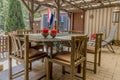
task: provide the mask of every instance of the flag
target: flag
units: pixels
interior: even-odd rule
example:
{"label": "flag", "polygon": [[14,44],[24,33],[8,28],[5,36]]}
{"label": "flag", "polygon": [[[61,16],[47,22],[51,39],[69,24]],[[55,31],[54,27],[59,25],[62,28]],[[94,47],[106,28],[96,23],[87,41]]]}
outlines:
{"label": "flag", "polygon": [[48,7],[48,23],[50,23],[51,13],[50,9]]}
{"label": "flag", "polygon": [[54,15],[48,7],[48,22],[51,29],[53,23],[54,17]]}
{"label": "flag", "polygon": [[52,25],[54,17],[53,12],[51,15],[50,22],[50,27]]}

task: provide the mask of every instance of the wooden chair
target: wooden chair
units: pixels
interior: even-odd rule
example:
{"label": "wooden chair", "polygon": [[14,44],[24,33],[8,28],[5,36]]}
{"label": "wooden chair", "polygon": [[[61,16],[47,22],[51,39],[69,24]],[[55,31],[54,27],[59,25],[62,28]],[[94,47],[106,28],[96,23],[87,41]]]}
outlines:
{"label": "wooden chair", "polygon": [[72,42],[71,40],[72,43],[71,52],[67,52],[65,51],[64,53],[64,50],[61,54],[57,53],[58,54],[52,57],[54,58],[47,58],[46,62],[47,64],[47,71],[46,69],[47,73],[47,80],[51,80],[50,79],[52,72],[49,71],[53,69],[50,69],[52,64],[52,63],[56,63],[61,65],[64,66],[63,68],[63,72],[64,72],[64,68],[66,66],[70,67],[70,80],[74,80],[74,78],[75,72],[74,72],[76,67],[81,64],[83,63],[83,80],[86,80],[86,51],[87,41],[87,37],[85,36],[75,36],[73,37],[72,38]]}
{"label": "wooden chair", "polygon": [[41,30],[36,30],[36,33],[41,33],[43,31]]}
{"label": "wooden chair", "polygon": [[90,46],[89,44],[87,47],[87,53],[93,54],[94,56],[94,62],[93,60],[94,65],[94,69],[93,70],[95,74],[97,71],[97,63],[98,61],[98,66],[102,65],[101,64],[101,45],[102,37],[102,33],[98,33],[97,35],[96,33],[96,36],[94,44]]}
{"label": "wooden chair", "polygon": [[[36,44],[38,43],[31,43],[31,48],[38,49],[36,50],[42,49],[42,51],[44,51],[44,47],[42,43]],[[34,31],[32,30],[17,30],[16,33],[21,35],[22,34],[34,34]],[[40,33],[40,30],[37,30],[37,33]]]}
{"label": "wooden chair", "polygon": [[[18,73],[15,74],[14,75],[13,77],[12,70],[12,59],[14,59],[22,63],[24,63],[25,69],[24,68],[25,79],[23,80],[29,80],[29,64],[33,62],[31,61],[34,61],[42,58],[47,56],[47,53],[45,52],[36,50],[32,48],[29,48],[29,40],[28,35],[9,35],[8,38],[9,42],[8,40],[9,46],[8,44],[9,51],[8,49],[9,53],[9,80],[12,80],[15,76],[17,74],[18,76]],[[19,74],[21,72],[20,70]],[[31,65],[30,67],[32,67]]]}
{"label": "wooden chair", "polygon": [[17,30],[16,33],[19,34],[29,34],[34,33],[33,30]]}

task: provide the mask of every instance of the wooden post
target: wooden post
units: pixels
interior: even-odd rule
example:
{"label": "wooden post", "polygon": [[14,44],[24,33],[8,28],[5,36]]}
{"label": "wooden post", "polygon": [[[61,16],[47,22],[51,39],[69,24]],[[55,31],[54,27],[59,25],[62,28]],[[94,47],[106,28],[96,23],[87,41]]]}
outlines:
{"label": "wooden post", "polygon": [[67,32],[68,30],[68,32],[72,30],[71,26],[72,28],[72,23],[71,25],[72,21],[72,18],[71,17],[72,13],[68,12],[69,21],[70,25],[69,24],[70,28],[68,28]]}
{"label": "wooden post", "polygon": [[33,13],[29,13],[29,19],[30,29],[33,30],[34,17],[34,14]]}
{"label": "wooden post", "polygon": [[31,5],[29,5],[31,8],[30,19],[29,18],[30,22],[30,27],[32,31],[33,29],[34,17],[34,0],[31,0]]}
{"label": "wooden post", "polygon": [[[39,5],[35,8],[37,9],[34,9],[34,0],[26,0],[28,1],[24,0],[21,0],[22,2],[28,10],[29,12],[29,19],[30,25],[30,29],[33,29],[34,17],[34,13],[38,10],[41,5]],[[26,4],[26,2],[27,2],[27,3]]]}
{"label": "wooden post", "polygon": [[58,31],[59,33],[59,21],[60,17],[59,19],[60,15],[60,0],[56,0],[57,7],[56,10],[56,16],[57,22],[56,23],[57,27],[56,28]]}

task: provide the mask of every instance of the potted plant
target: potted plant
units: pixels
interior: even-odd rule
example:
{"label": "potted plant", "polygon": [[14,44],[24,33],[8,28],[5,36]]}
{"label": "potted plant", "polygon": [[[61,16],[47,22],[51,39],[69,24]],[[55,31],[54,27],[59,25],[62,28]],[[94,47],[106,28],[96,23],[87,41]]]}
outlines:
{"label": "potted plant", "polygon": [[48,35],[48,28],[43,28],[42,33],[42,34],[44,37],[45,39]]}
{"label": "potted plant", "polygon": [[50,33],[50,36],[51,34],[52,38],[56,38],[55,37],[57,33],[57,30],[53,29],[52,29]]}

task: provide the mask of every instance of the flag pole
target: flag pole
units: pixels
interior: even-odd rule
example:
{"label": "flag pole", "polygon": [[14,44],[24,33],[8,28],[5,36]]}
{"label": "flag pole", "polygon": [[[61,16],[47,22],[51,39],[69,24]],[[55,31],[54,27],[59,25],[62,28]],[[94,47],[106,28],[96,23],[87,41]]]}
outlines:
{"label": "flag pole", "polygon": [[50,29],[50,23],[48,21],[48,29]]}

